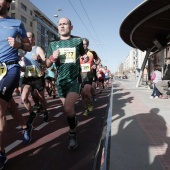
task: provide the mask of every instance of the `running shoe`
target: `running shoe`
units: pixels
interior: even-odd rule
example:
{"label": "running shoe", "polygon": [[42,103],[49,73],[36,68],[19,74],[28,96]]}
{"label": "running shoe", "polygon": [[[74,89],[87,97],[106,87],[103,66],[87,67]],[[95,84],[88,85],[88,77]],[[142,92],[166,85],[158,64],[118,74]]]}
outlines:
{"label": "running shoe", "polygon": [[5,153],[0,152],[0,170],[2,170],[4,166],[7,161],[7,158]]}
{"label": "running shoe", "polygon": [[29,116],[27,123],[28,124],[32,124],[36,116],[36,113],[32,112]]}
{"label": "running shoe", "polygon": [[33,128],[31,124],[28,124],[28,125],[27,129],[23,129],[22,133],[24,137],[23,139],[23,143],[26,144],[28,144],[31,140],[31,136],[32,128]]}
{"label": "running shoe", "polygon": [[69,132],[69,135],[68,133],[69,140],[68,149],[73,150],[77,148],[77,140],[76,133],[74,132]]}
{"label": "running shoe", "polygon": [[43,121],[46,122],[48,121],[48,112],[46,111],[47,112],[43,112]]}
{"label": "running shoe", "polygon": [[90,112],[93,111],[94,107],[92,102],[91,101],[88,105],[88,109]]}
{"label": "running shoe", "polygon": [[89,110],[87,109],[83,112],[83,116],[88,116],[89,114]]}

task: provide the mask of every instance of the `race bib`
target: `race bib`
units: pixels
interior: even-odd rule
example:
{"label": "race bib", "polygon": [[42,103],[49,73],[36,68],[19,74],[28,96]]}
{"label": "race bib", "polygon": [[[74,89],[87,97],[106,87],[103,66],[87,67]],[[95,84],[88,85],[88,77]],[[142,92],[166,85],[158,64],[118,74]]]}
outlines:
{"label": "race bib", "polygon": [[36,70],[35,65],[29,65],[31,66],[26,66],[26,70],[25,75],[27,77],[35,77],[36,75]]}
{"label": "race bib", "polygon": [[89,72],[90,70],[90,63],[84,63],[82,64],[81,65],[81,71],[84,72]]}
{"label": "race bib", "polygon": [[7,68],[5,63],[0,63],[0,80],[5,76],[7,72]]}
{"label": "race bib", "polygon": [[59,56],[60,59],[60,63],[75,63],[76,61],[76,48],[61,48],[59,49],[60,53],[60,58]]}

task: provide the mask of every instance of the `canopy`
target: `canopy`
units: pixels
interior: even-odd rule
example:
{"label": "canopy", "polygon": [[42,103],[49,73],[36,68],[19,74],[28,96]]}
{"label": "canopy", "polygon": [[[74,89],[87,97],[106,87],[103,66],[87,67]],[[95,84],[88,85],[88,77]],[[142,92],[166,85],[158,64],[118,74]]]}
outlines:
{"label": "canopy", "polygon": [[170,0],[146,0],[131,12],[124,20],[121,25],[120,30],[120,35],[124,42],[130,46],[134,48],[137,48],[143,51],[147,50],[151,48],[152,48],[152,52],[154,52],[159,49],[165,47],[170,40]]}

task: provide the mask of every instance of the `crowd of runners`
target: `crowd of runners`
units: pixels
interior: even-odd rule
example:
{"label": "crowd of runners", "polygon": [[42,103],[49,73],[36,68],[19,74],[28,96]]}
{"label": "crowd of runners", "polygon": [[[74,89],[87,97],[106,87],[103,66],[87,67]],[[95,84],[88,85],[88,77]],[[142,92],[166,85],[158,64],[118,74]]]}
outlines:
{"label": "crowd of runners", "polygon": [[[15,120],[19,122],[23,130],[23,143],[28,144],[31,140],[31,135],[33,124],[38,112],[42,113],[44,122],[48,122],[48,112],[47,103],[44,95],[45,90],[54,100],[58,95],[63,105],[64,111],[66,115],[69,128],[68,137],[69,135],[68,148],[72,150],[77,147],[77,141],[76,132],[77,122],[75,108],[75,104],[78,98],[81,97],[84,107],[82,114],[87,117],[93,109],[93,104],[97,99],[95,91],[97,87],[102,94],[102,90],[108,87],[111,73],[107,66],[103,66],[101,61],[96,52],[88,48],[89,44],[89,40],[87,38],[83,38],[71,35],[71,31],[73,28],[71,21],[67,18],[60,18],[58,21],[58,32],[60,36],[58,39],[50,43],[46,54],[40,46],[36,46],[34,33],[26,31],[22,22],[16,19],[10,18],[7,14],[10,8],[10,4],[12,0],[0,0],[0,61],[0,170],[3,168],[7,160],[5,152],[6,118],[6,110],[12,115]],[[17,106],[13,98],[13,94],[14,92],[19,94],[21,97],[20,102],[23,103],[29,114],[29,116],[27,120],[20,114]],[[22,49],[23,53],[18,53],[18,49]],[[34,102],[30,102],[30,94]],[[36,113],[33,108],[38,108]]]}

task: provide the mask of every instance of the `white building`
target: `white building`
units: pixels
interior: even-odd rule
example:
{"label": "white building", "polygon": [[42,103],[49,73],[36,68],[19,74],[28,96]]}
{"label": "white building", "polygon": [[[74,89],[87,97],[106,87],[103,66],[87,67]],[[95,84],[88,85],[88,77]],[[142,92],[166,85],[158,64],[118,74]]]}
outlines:
{"label": "white building", "polygon": [[49,43],[50,42],[57,38],[58,37],[58,33],[57,26],[42,12],[34,5],[28,0],[13,0],[11,4],[11,8],[9,14],[10,17],[16,18],[22,21],[27,31],[33,32],[35,35],[36,40],[36,44],[42,47],[46,53],[46,51]]}
{"label": "white building", "polygon": [[140,70],[141,67],[146,53],[134,48],[132,49],[131,49],[128,55],[125,59],[123,63],[124,63],[124,71],[134,70],[134,72],[136,68],[139,68]]}

